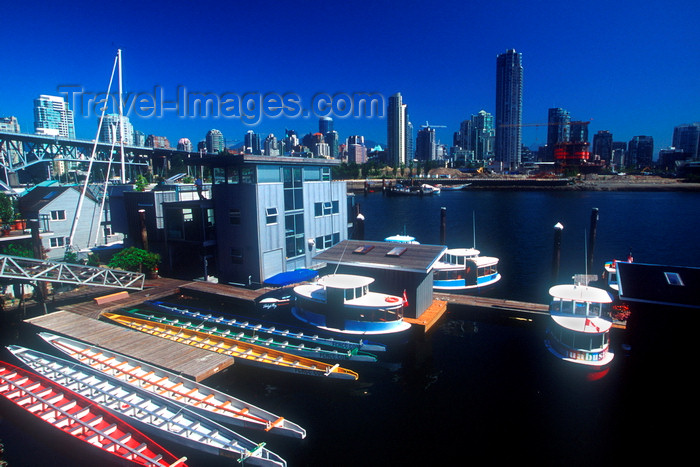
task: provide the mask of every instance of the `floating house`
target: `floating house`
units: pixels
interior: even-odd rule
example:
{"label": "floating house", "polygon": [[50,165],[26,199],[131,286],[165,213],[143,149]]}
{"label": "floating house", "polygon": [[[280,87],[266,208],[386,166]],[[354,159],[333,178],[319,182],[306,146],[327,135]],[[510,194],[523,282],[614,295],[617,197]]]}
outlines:
{"label": "floating house", "polygon": [[188,164],[208,167],[212,175],[211,197],[216,243],[215,258],[219,282],[249,286],[262,284],[280,274],[313,267],[317,262],[313,256],[348,238],[348,199],[346,181],[332,181],[330,170],[341,162],[333,159],[242,155],[207,155],[188,159]]}

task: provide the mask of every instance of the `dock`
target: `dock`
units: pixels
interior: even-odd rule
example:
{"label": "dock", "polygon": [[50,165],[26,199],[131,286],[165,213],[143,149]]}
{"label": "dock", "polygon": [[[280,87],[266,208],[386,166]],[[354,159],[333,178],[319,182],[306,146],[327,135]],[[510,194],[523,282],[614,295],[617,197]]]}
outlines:
{"label": "dock", "polygon": [[166,368],[196,381],[201,381],[233,364],[234,358],[217,353],[160,338],[68,311],[58,311],[27,320],[30,323],[52,333],[64,335],[132,357],[142,360],[150,364]]}

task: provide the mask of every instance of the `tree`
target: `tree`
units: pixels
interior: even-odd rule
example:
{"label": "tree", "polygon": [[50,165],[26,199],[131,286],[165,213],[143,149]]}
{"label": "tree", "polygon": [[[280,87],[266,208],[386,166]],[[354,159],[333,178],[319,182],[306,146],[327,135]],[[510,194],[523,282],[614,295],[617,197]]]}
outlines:
{"label": "tree", "polygon": [[120,269],[135,272],[139,272],[154,271],[161,260],[160,255],[156,253],[149,252],[140,248],[130,247],[114,255],[108,264],[108,268]]}

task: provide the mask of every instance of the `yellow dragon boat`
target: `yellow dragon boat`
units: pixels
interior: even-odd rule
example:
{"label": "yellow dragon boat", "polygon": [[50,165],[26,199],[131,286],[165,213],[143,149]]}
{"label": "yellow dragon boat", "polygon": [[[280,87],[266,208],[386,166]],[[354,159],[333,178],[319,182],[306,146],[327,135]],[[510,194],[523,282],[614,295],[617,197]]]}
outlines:
{"label": "yellow dragon boat", "polygon": [[337,364],[333,365],[315,360],[271,349],[267,347],[240,341],[231,338],[220,336],[205,332],[114,313],[103,312],[102,316],[115,322],[136,330],[177,342],[234,357],[241,363],[281,371],[304,375],[321,376],[340,379],[358,380],[358,376],[356,372],[341,367]]}

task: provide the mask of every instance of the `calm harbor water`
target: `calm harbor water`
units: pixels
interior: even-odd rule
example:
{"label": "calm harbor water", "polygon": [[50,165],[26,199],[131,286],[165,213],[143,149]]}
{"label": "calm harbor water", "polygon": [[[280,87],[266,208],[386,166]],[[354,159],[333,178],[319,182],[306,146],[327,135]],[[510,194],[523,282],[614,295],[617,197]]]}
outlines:
{"label": "calm harbor water", "polygon": [[[629,464],[640,456],[661,455],[667,463],[683,458],[689,436],[677,420],[695,409],[688,380],[690,368],[678,362],[672,348],[659,348],[664,358],[646,362],[622,347],[624,332],[613,333],[612,344],[616,357],[607,376],[590,382],[577,369],[561,365],[544,349],[544,326],[526,321],[474,321],[470,315],[451,312],[427,336],[415,336],[410,342],[381,355],[378,363],[343,364],[361,374],[357,382],[340,382],[256,370],[237,365],[211,378],[207,383],[294,421],[307,429],[307,438],[301,441],[244,430],[237,431],[284,457],[290,466],[411,465],[512,465],[527,462],[553,466]],[[600,209],[592,274],[601,274],[604,260],[625,259],[630,249],[636,262],[700,267],[700,194],[668,192],[526,192],[466,191],[421,198],[384,197],[380,194],[357,195],[365,219],[365,239],[376,240],[405,231],[427,245],[440,243],[440,207],[447,208],[447,245],[453,247],[473,245],[472,219],[476,218],[476,246],[483,254],[499,257],[503,279],[490,294],[497,297],[546,303],[552,280],[553,227],[558,221],[564,225],[559,282],[568,282],[573,274],[585,272],[585,251],[592,208]],[[59,452],[46,440],[34,439],[17,420],[0,419],[0,440],[6,445],[2,458],[12,466],[81,464]],[[2,328],[2,344],[16,343],[48,351],[28,327]],[[188,455],[191,465],[232,465],[164,442],[174,453]],[[225,305],[178,297],[178,303],[224,311]],[[1,359],[16,363],[3,348]]]}

